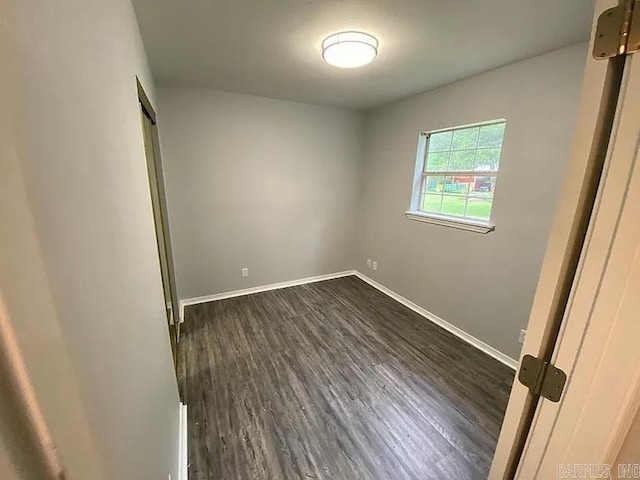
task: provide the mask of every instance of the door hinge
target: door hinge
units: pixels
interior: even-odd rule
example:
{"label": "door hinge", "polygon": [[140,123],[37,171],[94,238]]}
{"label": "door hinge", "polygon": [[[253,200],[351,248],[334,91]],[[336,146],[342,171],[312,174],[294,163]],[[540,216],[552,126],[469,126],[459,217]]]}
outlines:
{"label": "door hinge", "polygon": [[519,381],[524,385],[527,386],[532,394],[541,396],[553,402],[558,402],[561,398],[567,377],[564,371],[560,370],[550,363],[537,358],[531,355],[525,355],[522,359],[518,377]]}
{"label": "door hinge", "polygon": [[617,6],[604,11],[598,18],[593,47],[593,56],[597,59],[609,59],[614,57],[626,55],[634,53],[640,50],[640,0],[624,0],[621,4]]}

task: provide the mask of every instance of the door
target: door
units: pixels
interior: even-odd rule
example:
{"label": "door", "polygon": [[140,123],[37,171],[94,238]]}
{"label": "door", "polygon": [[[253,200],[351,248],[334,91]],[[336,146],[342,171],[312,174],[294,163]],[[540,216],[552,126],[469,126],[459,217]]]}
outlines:
{"label": "door", "polygon": [[166,315],[174,362],[174,366],[177,367],[177,345],[179,333],[179,324],[176,320],[175,313],[178,305],[173,266],[170,236],[162,169],[160,157],[158,136],[155,113],[142,87],[138,81],[138,87],[142,127],[144,140],[147,167],[155,228],[157,247],[163,287]]}
{"label": "door", "polygon": [[[533,394],[516,380],[513,388],[490,475],[490,479],[598,478],[614,460],[639,405],[640,355],[635,342],[640,338],[638,293],[640,289],[640,230],[637,226],[640,215],[640,176],[636,168],[640,135],[640,61],[632,56],[599,61],[588,55],[577,127],[563,193],[543,265],[523,351],[544,358],[568,374],[567,383],[559,403],[554,403]],[[617,5],[614,0],[598,0],[594,22],[604,10]],[[594,469],[592,473],[571,471],[576,463],[581,470]],[[627,1],[623,4],[631,11],[635,2]]]}
{"label": "door", "polygon": [[[621,99],[599,197],[567,316],[559,337],[553,361],[571,375],[560,404],[544,402],[538,412],[520,467],[519,478],[556,478],[572,474],[570,465],[577,464],[594,478],[608,471],[615,473],[614,461],[640,404],[640,269],[640,126],[640,58],[632,55],[628,62],[622,86]],[[636,445],[635,463],[640,462],[640,445]],[[637,468],[632,478],[638,478]]]}

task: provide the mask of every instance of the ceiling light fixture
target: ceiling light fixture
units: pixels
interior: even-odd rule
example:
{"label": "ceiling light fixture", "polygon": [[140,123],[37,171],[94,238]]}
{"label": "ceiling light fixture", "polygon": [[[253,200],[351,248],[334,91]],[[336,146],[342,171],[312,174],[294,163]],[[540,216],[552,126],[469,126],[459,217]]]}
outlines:
{"label": "ceiling light fixture", "polygon": [[326,38],[322,43],[322,56],[325,61],[331,65],[341,68],[353,68],[363,66],[372,62],[377,55],[378,40],[371,35],[360,32],[349,31],[333,34]]}

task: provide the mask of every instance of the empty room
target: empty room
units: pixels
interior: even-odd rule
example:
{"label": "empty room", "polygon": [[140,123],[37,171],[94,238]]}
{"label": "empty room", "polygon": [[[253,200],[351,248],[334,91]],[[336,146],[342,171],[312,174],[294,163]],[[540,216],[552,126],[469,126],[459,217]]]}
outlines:
{"label": "empty room", "polygon": [[640,6],[629,0],[344,1],[116,0],[59,1],[9,0],[0,7],[1,101],[0,242],[0,478],[10,480],[52,479],[189,480],[351,480],[639,478],[640,460],[640,354],[637,350],[640,276],[640,173],[635,169],[640,122]]}

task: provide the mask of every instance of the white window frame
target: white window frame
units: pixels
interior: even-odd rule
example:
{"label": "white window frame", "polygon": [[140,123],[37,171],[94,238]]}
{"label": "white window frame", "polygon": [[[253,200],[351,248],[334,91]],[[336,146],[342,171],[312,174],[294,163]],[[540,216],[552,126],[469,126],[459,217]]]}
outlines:
{"label": "white window frame", "polygon": [[418,143],[410,208],[404,213],[409,219],[422,222],[485,234],[495,230],[495,224],[490,220],[486,221],[481,219],[420,211],[420,198],[422,193],[423,177],[427,175],[438,176],[452,176],[462,174],[476,176],[496,176],[496,181],[499,174],[499,166],[497,171],[465,171],[461,170],[451,171],[441,171],[425,172],[425,165],[427,158],[427,149],[430,135],[437,133],[500,123],[506,123],[506,119],[497,119],[488,121],[429,131],[420,133]]}

